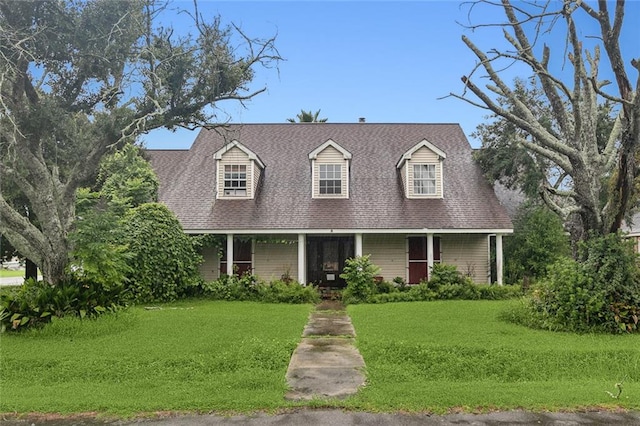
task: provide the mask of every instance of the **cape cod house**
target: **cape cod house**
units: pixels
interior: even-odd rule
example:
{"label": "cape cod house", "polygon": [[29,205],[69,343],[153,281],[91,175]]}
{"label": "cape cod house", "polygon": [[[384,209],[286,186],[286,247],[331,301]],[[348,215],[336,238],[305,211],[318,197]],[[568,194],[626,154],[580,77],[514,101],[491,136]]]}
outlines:
{"label": "cape cod house", "polygon": [[[227,239],[224,250],[205,250],[202,272],[205,279],[214,279],[225,273],[249,271],[266,280],[288,275],[300,282],[339,287],[344,284],[339,276],[348,257],[370,254],[372,262],[381,268],[380,275],[387,281],[399,277],[411,284],[426,278],[435,261],[452,264],[479,283],[502,282],[502,236],[513,232],[511,220],[472,158],[472,149],[458,124],[288,123],[283,124],[241,124],[201,131],[190,150],[148,150],[151,162],[160,180],[159,198],[176,214],[186,233],[218,234]],[[491,246],[496,256],[497,271],[491,276]]]}

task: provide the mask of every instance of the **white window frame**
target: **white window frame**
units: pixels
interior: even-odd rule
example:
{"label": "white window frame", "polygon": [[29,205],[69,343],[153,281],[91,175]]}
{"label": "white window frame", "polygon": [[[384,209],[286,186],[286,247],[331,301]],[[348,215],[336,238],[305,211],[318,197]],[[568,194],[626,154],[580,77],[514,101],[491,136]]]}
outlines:
{"label": "white window frame", "polygon": [[[343,164],[318,164],[318,171],[319,175],[318,184],[318,194],[321,196],[342,196],[343,194],[342,189],[343,185],[342,168]],[[323,182],[330,183],[330,186],[325,184],[324,188],[325,192],[323,192]],[[327,192],[328,189],[332,189],[334,192]],[[336,188],[336,181],[338,185]],[[335,191],[337,188],[338,192]]]}
{"label": "white window frame", "polygon": [[[224,164],[224,174],[223,178],[224,182],[223,186],[224,196],[235,197],[246,197],[248,188],[247,189],[248,182],[247,165],[241,164]],[[239,184],[236,186],[232,185],[235,181]]]}
{"label": "white window frame", "polygon": [[421,164],[413,164],[413,194],[417,196],[433,196],[437,195],[437,164],[419,163]]}

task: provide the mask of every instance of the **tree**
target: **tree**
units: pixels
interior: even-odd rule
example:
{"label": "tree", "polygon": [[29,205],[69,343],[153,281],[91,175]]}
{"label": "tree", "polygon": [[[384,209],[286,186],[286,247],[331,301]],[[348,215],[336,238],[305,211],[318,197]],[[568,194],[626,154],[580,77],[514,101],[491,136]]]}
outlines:
{"label": "tree", "polygon": [[296,123],[296,119],[297,117],[297,122],[304,123],[312,122],[315,123],[322,123],[327,122],[328,118],[318,118],[321,110],[317,110],[314,114],[310,109],[309,111],[301,110],[301,113],[297,114],[297,115],[296,118],[289,118],[286,120],[291,123]]}
{"label": "tree", "polygon": [[[597,10],[584,1],[566,0],[559,2],[532,2],[513,4],[508,0],[502,0],[501,4],[507,23],[494,25],[502,27],[504,37],[513,50],[492,50],[485,52],[464,35],[463,41],[479,60],[472,72],[462,78],[466,91],[452,96],[491,111],[513,127],[512,140],[507,143],[522,161],[518,166],[523,168],[536,167],[542,176],[538,190],[546,204],[565,220],[578,213],[583,229],[600,235],[617,231],[634,202],[634,185],[639,174],[636,158],[640,149],[640,96],[638,83],[633,87],[627,74],[619,42],[625,10],[625,0],[617,0],[614,11],[608,11],[609,1],[599,0]],[[502,79],[500,71],[505,64],[524,64],[533,74],[537,82],[537,89],[549,106],[550,113],[544,121],[535,111],[540,104],[525,102],[518,87],[512,88]],[[559,31],[561,24],[565,24],[567,57],[571,72],[568,84],[559,72],[554,76],[551,46],[545,45],[540,49],[537,43],[548,32]],[[598,124],[603,105],[607,100],[616,114],[614,124],[606,134],[606,143],[602,144],[602,128]],[[578,28],[583,20],[594,20],[600,30],[596,41]],[[608,61],[610,73],[615,77],[615,88],[607,88],[608,82],[598,78]],[[476,81],[483,76],[482,69],[491,82],[483,88]],[[636,70],[640,70],[640,60],[633,58],[629,64]],[[491,1],[479,0],[473,6],[498,4]],[[601,61],[601,48],[605,51],[607,61]],[[541,160],[549,166],[545,169],[539,166]],[[555,177],[555,182],[549,182],[548,177]],[[477,29],[486,25],[477,25],[470,28]],[[469,93],[475,95],[477,99],[470,98]]]}
{"label": "tree", "polygon": [[547,267],[563,257],[568,257],[570,253],[569,246],[569,240],[565,234],[561,220],[544,206],[526,203],[519,208],[517,216],[514,221],[514,235],[505,240],[505,274],[508,282],[513,283],[525,279],[535,279],[544,277],[547,271]]}
{"label": "tree", "polygon": [[[53,2],[0,0],[0,178],[3,182],[0,198],[0,231],[18,251],[38,264],[45,280],[54,284],[64,277],[70,246],[68,235],[74,223],[76,190],[94,179],[100,161],[107,153],[146,132],[158,128],[213,126],[216,121],[215,105],[224,100],[245,101],[264,91],[247,89],[257,66],[273,66],[280,58],[272,39],[251,39],[236,26],[222,27],[219,17],[209,22],[203,20],[196,8],[192,15],[196,36],[175,33],[172,28],[160,26],[157,22],[163,8],[151,0],[74,2],[70,0]],[[25,217],[10,203],[4,189],[7,185],[18,189],[29,202],[31,217]]]}

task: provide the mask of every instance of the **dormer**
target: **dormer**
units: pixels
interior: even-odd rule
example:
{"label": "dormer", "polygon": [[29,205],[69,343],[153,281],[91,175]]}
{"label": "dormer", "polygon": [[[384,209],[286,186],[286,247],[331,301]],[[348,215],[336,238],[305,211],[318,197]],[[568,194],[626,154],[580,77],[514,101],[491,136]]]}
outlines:
{"label": "dormer", "polygon": [[427,198],[443,198],[443,169],[442,164],[447,155],[430,142],[424,139],[403,154],[397,164],[397,169],[399,169],[401,175],[405,197],[412,199]]}
{"label": "dormer", "polygon": [[349,198],[349,176],[350,162],[352,155],[345,149],[330,139],[308,154],[311,161],[312,179],[312,198]]}
{"label": "dormer", "polygon": [[216,194],[216,198],[221,199],[254,199],[259,180],[264,170],[265,166],[257,155],[237,141],[233,140],[215,153],[217,183]]}

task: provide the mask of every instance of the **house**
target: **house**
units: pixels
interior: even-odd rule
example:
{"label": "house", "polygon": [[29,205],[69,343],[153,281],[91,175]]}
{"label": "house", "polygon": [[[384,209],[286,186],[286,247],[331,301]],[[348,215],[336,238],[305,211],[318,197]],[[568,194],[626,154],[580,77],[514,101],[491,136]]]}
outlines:
{"label": "house", "polygon": [[[160,180],[159,199],[175,213],[187,233],[220,235],[227,240],[221,253],[214,249],[205,251],[202,272],[205,279],[214,279],[225,273],[250,271],[266,281],[288,275],[301,282],[336,287],[344,285],[340,277],[346,258],[370,254],[372,262],[381,268],[380,276],[390,281],[399,276],[408,283],[417,283],[426,278],[435,261],[452,264],[479,283],[502,282],[502,236],[513,232],[511,220],[472,158],[472,149],[458,124],[379,124],[362,122],[350,124],[317,123],[255,124],[234,124],[211,130],[202,129],[189,151],[149,150],[149,156]],[[497,273],[491,278],[491,250],[496,254]]]}
{"label": "house", "polygon": [[632,218],[630,222],[625,222],[622,227],[623,232],[626,233],[626,236],[634,241],[634,245],[636,252],[640,253],[640,213],[635,213]]}

